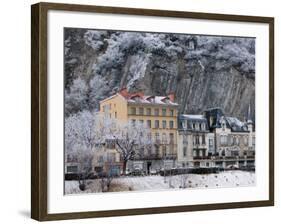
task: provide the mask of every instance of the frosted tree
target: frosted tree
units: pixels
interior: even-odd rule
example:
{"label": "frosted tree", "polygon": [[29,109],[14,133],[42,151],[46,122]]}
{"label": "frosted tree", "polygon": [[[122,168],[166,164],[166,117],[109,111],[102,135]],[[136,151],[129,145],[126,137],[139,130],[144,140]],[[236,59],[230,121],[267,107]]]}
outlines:
{"label": "frosted tree", "polygon": [[92,108],[94,109],[104,97],[105,96],[109,93],[111,89],[110,89],[108,81],[105,80],[105,78],[99,75],[96,75],[90,80],[89,85],[89,105],[92,110]]}
{"label": "frosted tree", "polygon": [[88,95],[88,86],[86,82],[81,78],[79,77],[73,81],[73,84],[71,85],[69,90],[65,90],[65,112],[67,116],[73,113],[76,113],[82,110],[87,108],[88,106],[87,100],[88,98],[87,93]]}
{"label": "frosted tree", "polygon": [[116,123],[116,126],[110,130],[112,138],[115,140],[116,144],[116,149],[120,154],[121,158],[123,162],[123,174],[125,174],[127,163],[129,160],[133,159],[136,154],[140,153],[141,156],[145,150],[149,150],[153,147],[153,142],[151,136],[151,132],[149,128],[144,124],[140,122],[131,122],[127,123]]}
{"label": "frosted tree", "polygon": [[97,141],[97,137],[95,129],[95,115],[88,111],[83,111],[76,114],[69,116],[65,121],[65,139],[66,155],[69,160],[75,161],[78,165],[78,174],[79,188],[84,191],[85,188],[85,182],[92,170],[93,149],[96,141]]}

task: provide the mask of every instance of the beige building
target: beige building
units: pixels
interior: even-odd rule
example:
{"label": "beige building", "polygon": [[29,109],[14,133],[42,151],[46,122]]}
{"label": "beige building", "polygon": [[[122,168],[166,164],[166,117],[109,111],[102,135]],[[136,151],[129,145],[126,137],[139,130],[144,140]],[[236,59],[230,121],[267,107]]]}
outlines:
{"label": "beige building", "polygon": [[146,124],[151,131],[151,137],[154,141],[154,147],[138,160],[146,160],[147,162],[143,168],[149,172],[153,160],[167,159],[176,160],[177,152],[177,124],[178,104],[174,102],[174,95],[172,94],[165,96],[148,96],[141,93],[129,93],[127,89],[123,89],[112,96],[105,99],[100,102],[100,113],[111,118],[116,119],[121,122],[138,122]]}
{"label": "beige building", "polygon": [[104,144],[98,145],[100,146],[95,149],[95,154],[92,161],[93,173],[95,175],[103,175],[104,172],[109,173],[114,176],[118,176],[122,173],[123,165],[122,161],[120,160],[120,156],[118,152],[116,151],[114,142],[109,140],[107,140]]}

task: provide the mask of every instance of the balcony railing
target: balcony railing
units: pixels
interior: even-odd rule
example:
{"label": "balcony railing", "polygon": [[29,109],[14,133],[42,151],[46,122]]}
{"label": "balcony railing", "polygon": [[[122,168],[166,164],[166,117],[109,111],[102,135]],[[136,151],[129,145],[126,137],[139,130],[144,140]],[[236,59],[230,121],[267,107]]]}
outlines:
{"label": "balcony railing", "polygon": [[134,158],[134,160],[161,160],[159,159],[163,160],[164,159],[169,160],[173,160],[177,158],[177,155],[175,154],[169,154],[165,155],[157,154],[150,154],[146,155],[139,155]]}
{"label": "balcony railing", "polygon": [[192,158],[195,160],[201,160],[212,159],[212,157],[210,156],[196,156]]}

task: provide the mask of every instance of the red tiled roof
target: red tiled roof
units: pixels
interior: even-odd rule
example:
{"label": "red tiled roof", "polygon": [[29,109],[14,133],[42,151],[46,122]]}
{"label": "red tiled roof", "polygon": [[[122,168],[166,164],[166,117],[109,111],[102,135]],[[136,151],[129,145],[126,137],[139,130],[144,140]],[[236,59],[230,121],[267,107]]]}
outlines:
{"label": "red tiled roof", "polygon": [[143,100],[149,103],[151,98],[157,99],[157,102],[161,101],[161,102],[165,103],[164,100],[167,99],[171,101],[173,104],[175,99],[174,94],[170,94],[167,96],[150,96],[144,95],[144,93],[143,92],[129,93],[126,88],[124,88],[120,90],[119,93],[121,95],[126,99],[128,100],[132,100],[136,97],[140,97]]}

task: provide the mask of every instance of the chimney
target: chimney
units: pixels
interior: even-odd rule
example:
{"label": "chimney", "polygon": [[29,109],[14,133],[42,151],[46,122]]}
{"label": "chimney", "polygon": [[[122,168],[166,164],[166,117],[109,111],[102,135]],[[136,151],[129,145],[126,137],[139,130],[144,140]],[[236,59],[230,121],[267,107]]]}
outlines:
{"label": "chimney", "polygon": [[124,88],[123,88],[119,91],[119,95],[120,93],[123,97],[127,98],[129,94],[126,87]]}
{"label": "chimney", "polygon": [[174,102],[175,100],[175,93],[170,93],[168,96],[171,101]]}

